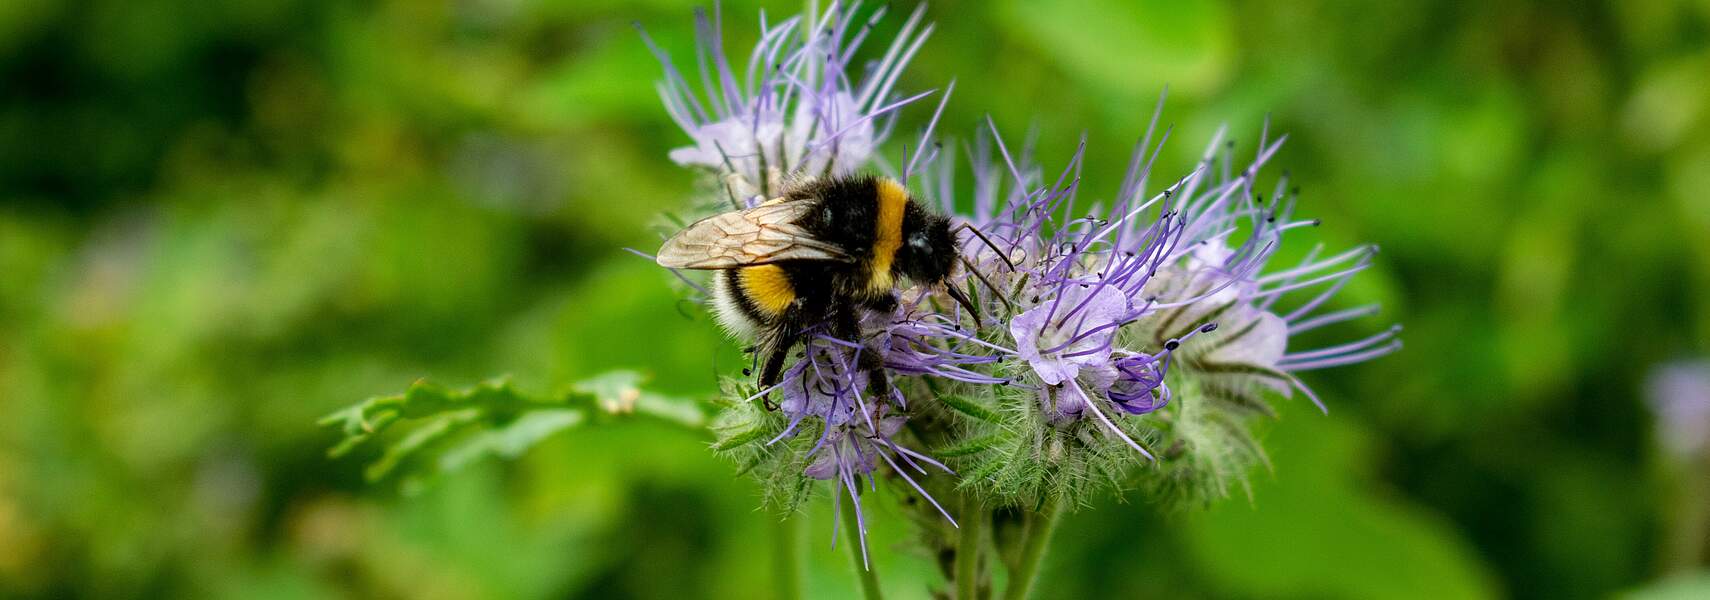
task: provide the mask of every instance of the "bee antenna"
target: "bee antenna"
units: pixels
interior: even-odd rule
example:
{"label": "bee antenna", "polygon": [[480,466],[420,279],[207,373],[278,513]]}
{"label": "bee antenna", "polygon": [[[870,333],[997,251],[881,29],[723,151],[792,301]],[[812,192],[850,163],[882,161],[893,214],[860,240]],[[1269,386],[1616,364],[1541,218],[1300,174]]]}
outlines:
{"label": "bee antenna", "polygon": [[966,257],[958,253],[957,255],[966,267],[968,271],[987,287],[992,291],[993,296],[999,299],[1012,313],[1015,307],[990,280],[977,268],[975,264]]}
{"label": "bee antenna", "polygon": [[1006,264],[1010,271],[1015,271],[1015,266],[1004,252],[981,231],[968,222],[965,221],[955,230],[966,229],[972,233],[994,251],[999,258]]}

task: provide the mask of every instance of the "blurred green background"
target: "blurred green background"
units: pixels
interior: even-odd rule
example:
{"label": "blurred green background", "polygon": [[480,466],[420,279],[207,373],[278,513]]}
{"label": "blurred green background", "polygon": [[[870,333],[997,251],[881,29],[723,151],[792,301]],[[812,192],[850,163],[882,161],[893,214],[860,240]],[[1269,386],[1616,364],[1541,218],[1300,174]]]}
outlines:
{"label": "blurred green background", "polygon": [[[660,71],[629,24],[637,19],[683,62],[691,57],[691,2],[550,0],[188,2],[168,0],[10,0],[0,4],[0,596],[324,598],[766,597],[769,553],[756,489],[691,434],[641,422],[565,433],[515,462],[487,461],[412,497],[362,482],[362,461],[324,458],[337,433],[314,426],[317,417],[369,395],[399,391],[421,377],[457,386],[504,372],[541,391],[615,367],[642,369],[665,392],[704,397],[741,358],[700,312],[678,302],[664,273],[619,248],[653,246],[656,214],[684,204],[698,180],[664,156],[687,139],[666,120],[651,87]],[[1292,402],[1265,435],[1275,469],[1255,474],[1252,491],[1204,511],[1163,514],[1132,493],[1070,516],[1041,583],[1042,597],[1320,598],[1601,597],[1646,585],[1661,575],[1673,471],[1659,465],[1641,380],[1654,363],[1710,351],[1710,2],[1163,2],[935,2],[927,13],[940,27],[901,82],[915,91],[958,81],[942,131],[966,135],[987,112],[1012,136],[1036,125],[1043,162],[1061,166],[1082,131],[1089,133],[1088,193],[1109,195],[1163,85],[1171,86],[1165,121],[1178,125],[1161,173],[1180,173],[1221,121],[1250,149],[1265,116],[1292,136],[1279,161],[1304,187],[1301,213],[1326,222],[1292,243],[1381,244],[1385,253],[1339,302],[1384,301],[1385,311],[1361,328],[1405,322],[1407,349],[1372,363],[1306,376],[1331,407],[1328,417]],[[927,558],[910,554],[894,490],[873,505],[877,569],[895,597],[920,597],[936,576]],[[842,550],[832,551],[826,501],[808,513],[808,581],[815,597],[854,597],[854,579]],[[757,7],[728,1],[724,21],[734,49],[753,41]],[[897,131],[915,131],[931,110],[907,110]],[[774,20],[800,4],[765,3]]]}

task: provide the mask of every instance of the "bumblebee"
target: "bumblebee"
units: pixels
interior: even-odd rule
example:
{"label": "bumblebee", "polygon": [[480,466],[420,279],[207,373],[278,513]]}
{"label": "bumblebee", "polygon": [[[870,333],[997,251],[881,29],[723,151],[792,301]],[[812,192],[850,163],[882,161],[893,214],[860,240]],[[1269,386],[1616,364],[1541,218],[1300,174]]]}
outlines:
{"label": "bumblebee", "polygon": [[[894,179],[869,175],[849,175],[785,182],[781,195],[752,208],[715,215],[692,224],[668,239],[657,255],[657,264],[670,268],[715,270],[711,293],[715,317],[733,335],[754,341],[755,359],[762,360],[757,382],[763,392],[776,384],[789,351],[819,327],[838,338],[861,344],[860,311],[891,312],[896,306],[895,290],[900,279],[943,290],[978,319],[976,308],[957,286],[947,284],[960,256],[948,218],[928,211]],[[870,375],[869,385],[877,394],[887,389],[878,352],[862,352],[859,367]]]}

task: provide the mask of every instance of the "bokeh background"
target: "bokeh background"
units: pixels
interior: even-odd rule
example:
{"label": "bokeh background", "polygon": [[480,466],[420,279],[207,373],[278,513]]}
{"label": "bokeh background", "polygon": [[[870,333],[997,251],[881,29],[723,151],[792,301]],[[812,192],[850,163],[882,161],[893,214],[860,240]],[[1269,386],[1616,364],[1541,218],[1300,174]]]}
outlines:
{"label": "bokeh background", "polygon": [[[397,392],[419,378],[460,386],[500,373],[542,391],[616,367],[642,370],[666,393],[704,397],[741,359],[701,312],[679,303],[664,273],[620,249],[657,243],[656,215],[686,203],[698,180],[664,156],[686,140],[658,107],[652,84],[660,71],[629,23],[637,21],[678,57],[691,57],[691,2],[558,0],[312,1],[12,0],[0,3],[0,596],[326,598],[766,597],[769,553],[756,488],[707,451],[700,435],[637,422],[566,432],[515,461],[485,461],[413,495],[362,481],[362,457],[332,462],[323,453],[338,435],[314,425],[319,416],[370,395]],[[1291,403],[1264,436],[1275,467],[1255,474],[1251,491],[1207,509],[1165,514],[1131,493],[1069,516],[1040,587],[1046,597],[1599,598],[1643,588],[1665,575],[1674,522],[1681,472],[1660,458],[1642,381],[1656,363],[1710,354],[1710,9],[1708,2],[1006,1],[956,1],[928,7],[939,28],[901,82],[915,91],[958,80],[942,131],[965,135],[987,114],[1014,137],[1034,126],[1043,163],[1061,166],[1083,130],[1089,137],[1087,192],[1110,194],[1163,86],[1171,90],[1164,120],[1177,126],[1162,173],[1181,172],[1220,122],[1249,144],[1265,118],[1292,136],[1279,160],[1304,186],[1301,213],[1325,220],[1312,236],[1335,248],[1376,241],[1385,251],[1341,302],[1384,301],[1369,329],[1404,322],[1407,349],[1367,365],[1308,374],[1331,413]],[[909,548],[894,494],[879,494],[876,566],[893,596],[918,598],[937,575]],[[854,597],[854,579],[821,501],[808,513],[807,580],[816,598]],[[753,40],[758,6],[725,2],[726,31],[738,49]],[[931,110],[905,111],[897,131],[915,131]],[[774,19],[801,4],[767,2]]]}

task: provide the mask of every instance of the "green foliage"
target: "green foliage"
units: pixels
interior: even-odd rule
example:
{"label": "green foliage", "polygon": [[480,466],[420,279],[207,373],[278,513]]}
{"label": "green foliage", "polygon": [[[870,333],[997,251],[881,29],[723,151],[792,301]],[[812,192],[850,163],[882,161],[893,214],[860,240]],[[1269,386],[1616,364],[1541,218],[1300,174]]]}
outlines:
{"label": "green foliage", "polygon": [[1676,575],[1651,584],[1642,588],[1628,591],[1619,595],[1622,600],[1689,600],[1710,596],[1710,572],[1702,572],[1694,574]]}
{"label": "green foliage", "polygon": [[[1119,490],[1131,471],[1147,462],[1146,458],[1090,417],[1070,424],[1047,424],[1038,392],[1014,386],[937,385],[934,396],[946,409],[944,414],[962,434],[954,440],[944,440],[933,452],[959,472],[961,491],[990,506],[1034,508],[1055,497],[1068,506],[1086,504],[1095,496]],[[1148,449],[1157,449],[1161,439],[1154,423],[1142,419],[1118,419],[1114,420],[1130,438]],[[998,375],[1026,380],[1028,366],[1024,363],[1004,366]],[[1046,390],[1051,398],[1074,393],[1065,387]]]}
{"label": "green foliage", "polygon": [[[1253,481],[1251,502],[1228,501],[1182,515],[1185,549],[1195,562],[1220,574],[1211,585],[1224,594],[1242,596],[1271,594],[1346,598],[1488,598],[1498,595],[1487,571],[1468,555],[1464,542],[1444,534],[1439,522],[1429,511],[1358,484],[1369,472],[1371,438],[1338,418],[1321,416],[1310,406],[1293,405],[1283,412],[1290,418],[1271,429],[1265,440],[1275,459],[1274,471]],[[1335,507],[1336,519],[1321,519],[1308,516],[1324,505]],[[1319,560],[1325,556],[1338,556],[1335,562]]]}
{"label": "green foliage", "polygon": [[803,421],[793,436],[774,441],[788,425],[781,411],[765,410],[763,398],[752,398],[759,390],[750,383],[726,378],[718,405],[720,411],[710,426],[716,437],[713,450],[735,463],[739,474],[750,476],[761,484],[763,504],[785,514],[798,513],[815,488],[813,480],[802,473],[809,462],[807,455],[820,435],[822,423]]}
{"label": "green foliage", "polygon": [[[1156,465],[1139,471],[1134,478],[1143,492],[1142,497],[1168,507],[1183,508],[1202,508],[1227,497],[1232,486],[1239,486],[1251,496],[1248,479],[1255,464],[1269,466],[1268,459],[1253,430],[1254,425],[1244,412],[1230,409],[1230,403],[1205,391],[1218,386],[1193,375],[1179,374],[1172,377],[1175,397],[1173,402],[1155,414],[1164,440],[1162,451]],[[1268,406],[1257,389],[1228,395],[1243,398],[1243,403]]]}
{"label": "green foliage", "polygon": [[504,377],[459,390],[451,390],[426,382],[417,382],[402,394],[373,397],[322,418],[320,425],[338,428],[344,437],[327,454],[338,459],[366,446],[398,425],[410,429],[389,445],[366,467],[365,476],[372,483],[395,477],[405,493],[416,493],[433,481],[490,455],[513,460],[556,433],[592,422],[632,416],[649,417],[694,429],[704,426],[703,410],[692,401],[664,396],[640,389],[641,375],[620,370],[574,384],[567,391],[546,397],[520,392]]}

